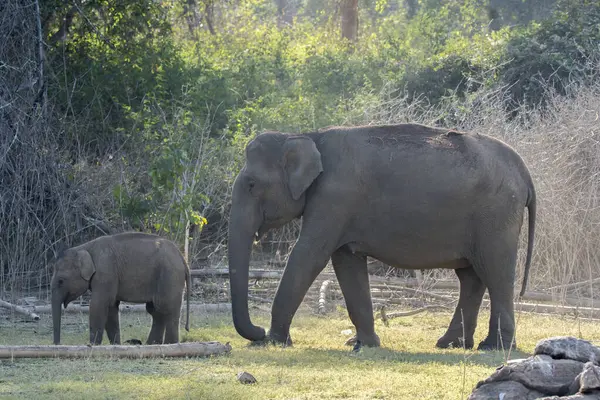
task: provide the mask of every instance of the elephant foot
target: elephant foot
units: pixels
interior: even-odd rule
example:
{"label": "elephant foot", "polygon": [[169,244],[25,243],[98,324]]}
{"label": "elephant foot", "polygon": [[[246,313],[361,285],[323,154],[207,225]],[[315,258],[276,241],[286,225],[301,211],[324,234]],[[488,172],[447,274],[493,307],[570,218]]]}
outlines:
{"label": "elephant foot", "polygon": [[439,338],[436,344],[437,348],[447,349],[448,348],[459,348],[472,349],[474,346],[474,340],[472,336],[468,337],[459,336],[446,333],[446,334]]}
{"label": "elephant foot", "polygon": [[516,350],[516,341],[512,341],[508,338],[502,339],[495,337],[490,339],[489,337],[483,341],[479,343],[477,350],[482,351],[492,351],[507,350],[511,349],[512,350]]}
{"label": "elephant foot", "polygon": [[265,341],[269,344],[280,345],[278,346],[285,347],[291,347],[293,346],[293,342],[290,335],[288,334],[279,334],[272,332],[270,332],[265,339]]}

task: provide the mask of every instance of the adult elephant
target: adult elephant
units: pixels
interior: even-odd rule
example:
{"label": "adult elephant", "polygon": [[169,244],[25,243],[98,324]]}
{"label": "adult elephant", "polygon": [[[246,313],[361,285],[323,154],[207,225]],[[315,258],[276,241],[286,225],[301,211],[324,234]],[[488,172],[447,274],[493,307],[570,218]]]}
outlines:
{"label": "adult elephant", "polygon": [[[525,289],[531,260],[535,221],[535,191],[528,169],[519,155],[504,142],[485,135],[464,133],[414,124],[341,128],[337,127],[300,135],[267,132],[256,137],[246,146],[246,163],[234,182],[230,217],[228,253],[233,321],[238,334],[252,341],[268,340],[291,345],[289,330],[294,315],[313,281],[331,259],[351,319],[356,328],[357,345],[379,346],[380,342],[375,330],[366,259],[369,255],[391,265],[407,269],[445,268],[455,270],[460,282],[459,301],[447,332],[437,341],[437,347],[462,346],[472,348],[478,312],[486,287],[489,291],[491,306],[488,336],[479,344],[478,349],[497,349],[514,345],[515,328],[513,296],[518,243],[525,206],[528,210],[529,228],[526,264],[521,295]],[[252,242],[268,231],[302,216],[302,228],[288,261],[272,305],[271,329],[267,338],[264,329],[251,324],[248,308],[248,273]]]}

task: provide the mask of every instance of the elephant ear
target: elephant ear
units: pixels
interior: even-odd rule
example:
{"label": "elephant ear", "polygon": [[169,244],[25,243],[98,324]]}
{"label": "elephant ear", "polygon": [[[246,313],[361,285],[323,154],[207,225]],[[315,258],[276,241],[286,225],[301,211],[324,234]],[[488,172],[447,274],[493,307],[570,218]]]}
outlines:
{"label": "elephant ear", "polygon": [[298,200],[301,196],[323,170],[321,159],[321,155],[312,139],[302,136],[296,136],[286,139],[283,149],[284,154],[283,161],[288,187],[294,200]]}
{"label": "elephant ear", "polygon": [[81,275],[82,278],[87,281],[90,281],[96,270],[91,256],[88,251],[84,250],[80,250],[76,252]]}

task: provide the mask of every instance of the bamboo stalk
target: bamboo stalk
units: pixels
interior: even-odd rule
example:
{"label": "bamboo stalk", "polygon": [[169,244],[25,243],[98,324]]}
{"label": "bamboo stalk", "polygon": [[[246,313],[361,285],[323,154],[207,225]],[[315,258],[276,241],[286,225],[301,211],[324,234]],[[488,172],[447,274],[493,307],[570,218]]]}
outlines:
{"label": "bamboo stalk", "polygon": [[132,346],[120,345],[88,346],[64,346],[60,345],[16,346],[0,346],[0,359],[27,358],[83,358],[100,357],[135,358],[176,357],[204,357],[227,353],[231,351],[231,347],[228,342],[224,345],[218,342],[186,342],[173,344]]}
{"label": "bamboo stalk", "polygon": [[331,280],[325,280],[321,285],[319,293],[318,308],[319,315],[320,314],[325,314],[326,312],[326,299],[329,287],[332,282]]}
{"label": "bamboo stalk", "polygon": [[15,312],[29,317],[36,321],[40,319],[38,315],[33,312],[22,307],[2,300],[0,300],[0,306],[11,310]]}

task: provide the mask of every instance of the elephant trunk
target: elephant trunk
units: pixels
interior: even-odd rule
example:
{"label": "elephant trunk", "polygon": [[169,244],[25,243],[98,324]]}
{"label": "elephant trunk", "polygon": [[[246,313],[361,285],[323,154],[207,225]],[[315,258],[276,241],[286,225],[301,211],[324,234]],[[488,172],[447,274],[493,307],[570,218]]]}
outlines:
{"label": "elephant trunk", "polygon": [[249,340],[256,341],[265,339],[265,330],[260,327],[253,325],[250,319],[248,305],[248,288],[249,264],[254,236],[262,221],[257,212],[239,204],[241,201],[235,201],[236,192],[234,189],[234,200],[231,212],[228,231],[228,252],[229,272],[233,322],[237,332],[243,337]]}
{"label": "elephant trunk", "polygon": [[60,344],[61,324],[61,308],[63,300],[62,294],[59,290],[54,290],[52,294],[52,312],[53,324],[54,344],[56,345]]}

